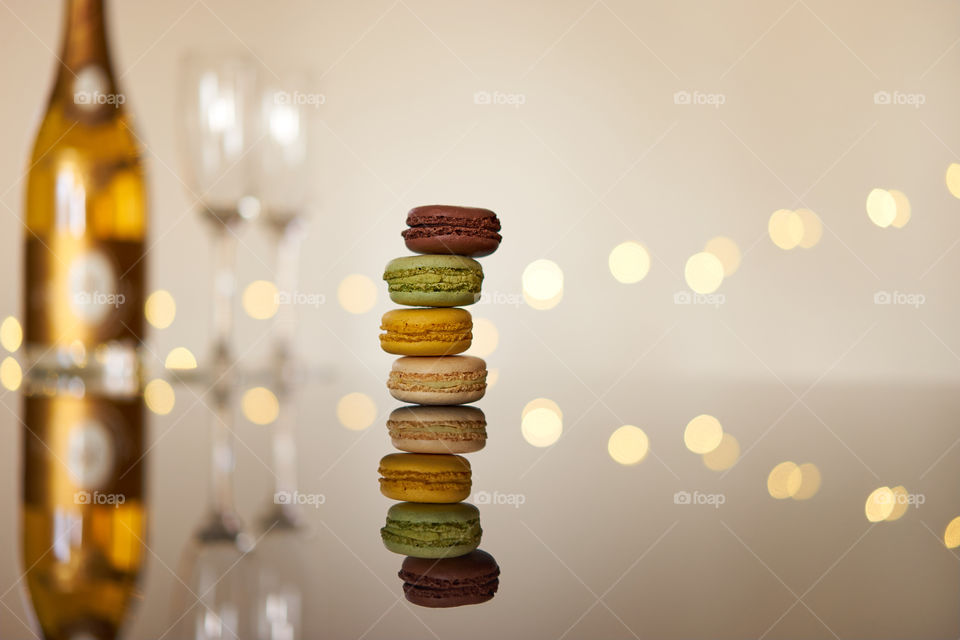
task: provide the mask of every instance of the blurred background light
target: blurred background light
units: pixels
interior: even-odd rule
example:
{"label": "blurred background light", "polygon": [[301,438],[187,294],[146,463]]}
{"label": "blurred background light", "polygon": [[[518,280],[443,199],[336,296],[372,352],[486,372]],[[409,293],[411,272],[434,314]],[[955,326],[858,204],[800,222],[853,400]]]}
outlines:
{"label": "blurred background light", "polygon": [[741,258],[741,252],[738,245],[731,239],[725,236],[718,236],[709,240],[704,247],[704,251],[717,257],[722,264],[724,278],[729,277],[735,273],[740,266]]}
{"label": "blurred background light", "polygon": [[881,228],[885,228],[891,225],[896,218],[897,214],[897,206],[896,201],[891,193],[885,189],[875,188],[868,194],[866,202],[866,209],[869,217],[872,222]]}
{"label": "blurred background light", "polygon": [[702,454],[702,459],[705,466],[709,469],[715,471],[723,471],[732,467],[737,461],[739,457],[741,449],[738,441],[731,433],[724,432],[719,445],[714,449],[706,453]]}
{"label": "blurred background light", "polygon": [[145,316],[148,322],[154,327],[158,329],[164,329],[170,326],[174,321],[176,314],[176,304],[174,298],[170,292],[162,289],[153,292],[147,298],[145,302],[144,309]]}
{"label": "blurred background light", "polygon": [[894,228],[903,228],[909,221],[912,214],[910,202],[906,195],[902,191],[890,189],[889,192],[894,199],[896,207],[896,214],[894,219],[891,224]]}
{"label": "blurred background light", "polygon": [[564,279],[562,270],[555,262],[545,259],[539,259],[527,265],[522,274],[522,289],[525,300],[530,307],[539,310],[547,310],[556,306],[561,300],[563,295]]}
{"label": "blurred background light", "polygon": [[169,352],[165,360],[165,368],[171,370],[188,370],[197,368],[197,362],[193,353],[185,347],[176,347]]}
{"label": "blurred background light", "polygon": [[6,389],[12,391],[19,389],[23,378],[22,370],[17,360],[11,356],[7,356],[0,364],[0,383]]}
{"label": "blurred background light", "polygon": [[345,311],[354,314],[362,314],[371,310],[377,301],[377,288],[370,278],[361,274],[352,274],[345,277],[341,282],[337,291],[338,302]]}
{"label": "blurred background light", "polygon": [[276,314],[279,302],[278,297],[278,289],[274,283],[266,280],[256,280],[247,285],[242,294],[242,305],[245,312],[252,318],[260,320],[269,319]]}
{"label": "blurred background light", "polygon": [[147,407],[150,411],[158,415],[166,415],[170,413],[174,407],[175,403],[175,392],[168,382],[162,379],[154,379],[147,383],[144,389],[144,400]]}
{"label": "blurred background light", "polygon": [[797,465],[791,461],[785,461],[775,466],[768,475],[767,484],[768,493],[773,497],[780,500],[792,497],[798,492],[802,483],[802,473]]}
{"label": "blurred background light", "polygon": [[[473,325],[472,332],[473,336],[471,346],[467,353],[473,355],[483,358],[490,356],[497,348],[499,340],[499,333],[496,327],[492,321],[486,318],[480,317],[474,317],[472,321]],[[488,385],[489,383],[489,370],[488,372]]]}
{"label": "blurred background light", "polygon": [[808,209],[800,209],[795,212],[801,223],[802,227],[802,234],[798,246],[805,249],[811,248],[817,245],[821,241],[823,229],[822,223],[818,215],[814,212]]}
{"label": "blurred background light", "polygon": [[684,269],[685,280],[690,289],[699,294],[709,294],[714,292],[721,286],[724,276],[724,267],[719,258],[712,253],[700,252],[688,258]]}
{"label": "blurred background light", "polygon": [[608,440],[608,453],[613,460],[622,465],[633,465],[642,461],[646,456],[649,450],[649,440],[644,431],[638,427],[631,425],[623,425],[613,432]]}
{"label": "blurred background light", "polygon": [[3,348],[12,353],[17,351],[22,343],[23,331],[20,323],[14,316],[7,316],[0,325],[0,344]]}
{"label": "blurred background light", "polygon": [[521,417],[521,429],[523,437],[528,443],[536,447],[547,447],[556,443],[562,434],[563,424],[562,412],[557,404],[551,400],[544,398],[539,398],[530,402],[524,407]]}
{"label": "blurred background light", "polygon": [[608,259],[608,265],[611,273],[617,281],[626,284],[636,283],[644,279],[650,271],[650,255],[644,246],[636,242],[628,241],[617,245],[610,253]]}
{"label": "blurred background light", "polygon": [[869,522],[879,522],[887,519],[893,512],[895,499],[893,491],[887,486],[876,488],[868,497],[865,506],[865,514]]}
{"label": "blurred background light", "polygon": [[373,424],[376,419],[378,412],[376,404],[368,395],[358,392],[353,392],[345,395],[337,402],[336,413],[340,424],[349,430],[358,431],[365,430]]}
{"label": "blurred background light", "polygon": [[804,226],[801,218],[797,212],[785,209],[780,209],[771,214],[768,223],[768,233],[773,243],[778,247],[785,250],[791,250],[799,245],[804,235]]}
{"label": "blurred background light", "polygon": [[721,424],[715,417],[705,414],[701,414],[689,421],[684,432],[684,442],[687,448],[694,453],[705,454],[715,450],[721,443],[723,436],[723,429]]}
{"label": "blurred background light", "polygon": [[241,399],[241,407],[243,415],[251,422],[258,425],[267,425],[275,421],[279,414],[279,402],[275,394],[267,388],[261,387],[255,387],[245,391]]}

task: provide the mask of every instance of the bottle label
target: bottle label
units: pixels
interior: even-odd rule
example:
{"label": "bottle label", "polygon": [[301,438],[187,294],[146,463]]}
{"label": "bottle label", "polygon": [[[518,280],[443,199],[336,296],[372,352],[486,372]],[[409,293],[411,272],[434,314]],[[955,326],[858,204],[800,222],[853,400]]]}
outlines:
{"label": "bottle label", "polygon": [[110,79],[106,71],[99,65],[88,65],[77,71],[73,83],[72,103],[78,111],[89,115],[107,107],[118,108],[125,103],[125,95],[111,91]]}
{"label": "bottle label", "polygon": [[103,424],[93,419],[87,419],[73,426],[68,436],[66,461],[71,481],[79,490],[92,491],[102,488],[110,479],[113,473],[115,450],[111,433]]}
{"label": "bottle label", "polygon": [[110,259],[97,249],[91,249],[82,252],[73,259],[69,267],[67,278],[69,305],[75,317],[85,325],[94,326],[101,324],[111,312],[125,303],[124,294],[118,292],[116,273]]}

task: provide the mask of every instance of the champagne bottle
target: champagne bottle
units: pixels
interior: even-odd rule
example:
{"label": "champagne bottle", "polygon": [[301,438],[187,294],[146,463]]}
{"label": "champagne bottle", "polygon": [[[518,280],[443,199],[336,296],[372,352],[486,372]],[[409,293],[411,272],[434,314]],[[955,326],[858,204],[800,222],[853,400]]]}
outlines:
{"label": "champagne bottle", "polygon": [[137,578],[144,554],[144,415],[138,354],[144,328],[143,307],[145,272],[146,197],[141,155],[110,60],[103,0],[65,0],[66,22],[56,79],[36,140],[27,178],[24,249],[24,325],[22,558],[26,584],[44,637],[49,640],[104,640],[116,638],[132,599],[137,596]]}

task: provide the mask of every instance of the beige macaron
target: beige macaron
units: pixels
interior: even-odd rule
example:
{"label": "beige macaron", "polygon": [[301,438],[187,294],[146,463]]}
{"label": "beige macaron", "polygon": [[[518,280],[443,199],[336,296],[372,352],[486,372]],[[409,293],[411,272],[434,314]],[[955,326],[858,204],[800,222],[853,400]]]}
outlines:
{"label": "beige macaron", "polygon": [[429,405],[457,405],[473,402],[483,397],[486,387],[486,364],[480,357],[468,356],[409,357],[398,358],[393,364],[387,384],[388,390],[395,399],[411,403]]}

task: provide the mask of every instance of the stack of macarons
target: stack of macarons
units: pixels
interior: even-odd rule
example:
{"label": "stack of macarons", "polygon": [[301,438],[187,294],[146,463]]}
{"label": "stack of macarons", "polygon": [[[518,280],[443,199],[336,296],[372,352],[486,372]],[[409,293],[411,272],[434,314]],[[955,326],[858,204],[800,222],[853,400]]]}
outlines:
{"label": "stack of macarons", "polygon": [[[484,270],[474,258],[492,254],[501,242],[499,220],[492,211],[478,208],[435,205],[414,208],[407,215],[408,228],[402,234],[408,249],[418,254],[390,260],[384,272],[391,300],[408,308],[390,310],[382,317],[380,341],[385,352],[400,356],[393,364],[386,387],[394,398],[412,404],[394,410],[386,422],[393,445],[402,452],[384,456],[379,465],[381,493],[401,502],[390,508],[381,535],[387,549],[413,558],[437,560],[464,557],[475,552],[481,538],[478,509],[461,501],[471,494],[472,476],[470,462],[461,455],[481,450],[486,444],[486,421],[481,409],[465,405],[483,398],[486,388],[486,363],[478,357],[460,355],[472,345],[472,317],[463,307],[479,301]],[[407,580],[412,574],[422,575],[428,567],[411,560],[402,573],[408,599],[415,598],[427,606],[452,606],[489,599],[496,590],[499,569],[488,555],[482,553],[446,567],[441,560],[438,571],[447,574],[424,577],[424,584]],[[451,576],[457,576],[455,593],[430,592]],[[464,571],[476,573],[468,590]]]}

